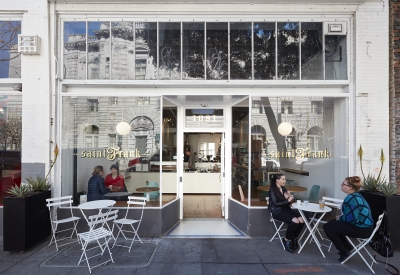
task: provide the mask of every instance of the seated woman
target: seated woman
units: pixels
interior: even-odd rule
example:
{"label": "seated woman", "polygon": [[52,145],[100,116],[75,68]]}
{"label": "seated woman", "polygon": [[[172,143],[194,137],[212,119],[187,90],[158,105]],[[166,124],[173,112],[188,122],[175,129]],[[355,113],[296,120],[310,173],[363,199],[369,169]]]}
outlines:
{"label": "seated woman", "polygon": [[269,193],[269,204],[268,208],[274,219],[281,221],[288,224],[286,232],[286,236],[282,240],[284,244],[285,248],[288,252],[294,253],[298,246],[298,242],[297,238],[304,226],[304,221],[301,217],[299,213],[295,211],[290,208],[290,203],[294,200],[294,196],[289,193],[285,187],[286,180],[285,175],[281,174],[276,174],[271,180],[271,187]]}
{"label": "seated woman", "polygon": [[104,199],[104,194],[108,193],[111,191],[109,189],[104,186],[103,171],[103,167],[101,166],[95,166],[93,170],[92,176],[89,180],[88,185],[88,189],[87,200],[90,201],[99,200]]}
{"label": "seated woman", "polygon": [[124,180],[123,176],[119,174],[119,170],[117,165],[115,164],[114,164],[110,166],[111,173],[106,176],[104,181],[104,185],[107,187],[111,185],[112,185],[114,189],[120,188],[119,189],[118,191],[126,191],[126,186],[125,188]]}
{"label": "seated woman", "polygon": [[371,215],[371,210],[368,204],[362,196],[358,192],[362,186],[361,179],[357,176],[345,178],[341,186],[341,191],[347,194],[342,205],[342,215],[336,217],[336,219],[326,223],[323,227],[326,235],[332,242],[339,251],[340,259],[339,257],[339,262],[343,261],[350,255],[350,251],[354,249],[347,240],[345,236],[357,238],[368,238],[372,233],[374,229],[374,222]]}

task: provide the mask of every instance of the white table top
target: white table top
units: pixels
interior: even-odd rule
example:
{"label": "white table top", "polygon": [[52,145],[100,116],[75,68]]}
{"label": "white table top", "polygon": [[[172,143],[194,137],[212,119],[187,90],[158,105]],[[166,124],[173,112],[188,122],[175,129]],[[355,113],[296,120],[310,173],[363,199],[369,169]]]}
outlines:
{"label": "white table top", "polygon": [[319,204],[313,203],[308,203],[308,205],[304,205],[303,201],[301,205],[297,205],[297,203],[292,204],[292,207],[303,211],[307,211],[317,213],[324,213],[332,211],[332,208],[325,206],[324,209],[320,209]]}
{"label": "white table top", "polygon": [[101,209],[107,207],[113,206],[116,202],[115,200],[94,200],[96,201],[92,201],[84,203],[79,205],[78,208],[83,209]]}

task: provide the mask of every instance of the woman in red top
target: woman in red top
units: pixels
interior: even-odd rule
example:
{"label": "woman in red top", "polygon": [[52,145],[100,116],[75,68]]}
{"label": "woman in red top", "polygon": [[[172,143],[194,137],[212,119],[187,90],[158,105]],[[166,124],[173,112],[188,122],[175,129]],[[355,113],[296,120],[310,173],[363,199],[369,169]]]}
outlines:
{"label": "woman in red top", "polygon": [[126,190],[123,177],[122,175],[119,175],[119,170],[117,165],[115,164],[114,164],[110,166],[111,173],[106,176],[104,182],[105,186],[107,187],[110,185],[114,186],[113,187],[113,189],[115,189],[119,188],[118,192],[119,191],[126,191]]}

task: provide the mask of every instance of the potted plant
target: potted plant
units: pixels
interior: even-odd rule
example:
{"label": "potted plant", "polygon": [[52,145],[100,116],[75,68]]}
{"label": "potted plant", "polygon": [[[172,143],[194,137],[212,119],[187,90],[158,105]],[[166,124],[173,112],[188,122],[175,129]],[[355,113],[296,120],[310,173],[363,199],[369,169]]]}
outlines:
{"label": "potted plant", "polygon": [[36,178],[28,177],[27,184],[15,185],[6,192],[12,195],[4,198],[3,217],[3,250],[12,252],[17,251],[24,251],[44,239],[51,235],[51,226],[49,210],[46,205],[46,199],[51,198],[51,184],[48,182],[50,173],[57,159],[59,153],[57,144],[54,152],[55,158],[51,165],[47,174],[44,178],[38,175]]}
{"label": "potted plant", "polygon": [[391,234],[391,241],[394,249],[400,249],[400,231],[395,229],[400,228],[400,219],[397,218],[397,210],[400,209],[400,196],[398,195],[399,187],[396,183],[391,183],[386,181],[385,177],[381,177],[382,169],[385,159],[382,149],[380,157],[381,167],[377,178],[374,174],[368,173],[367,177],[365,177],[362,164],[363,150],[360,144],[360,148],[358,151],[360,162],[361,171],[363,176],[363,188],[360,192],[370,206],[374,221],[377,221],[379,216],[385,211],[387,212],[388,221]]}

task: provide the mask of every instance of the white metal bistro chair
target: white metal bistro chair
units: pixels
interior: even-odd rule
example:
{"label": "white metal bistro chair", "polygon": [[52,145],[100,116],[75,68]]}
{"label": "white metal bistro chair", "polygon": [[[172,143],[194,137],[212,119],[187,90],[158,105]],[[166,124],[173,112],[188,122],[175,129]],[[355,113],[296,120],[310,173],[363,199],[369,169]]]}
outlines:
{"label": "white metal bistro chair", "polygon": [[[59,247],[75,242],[76,241],[60,244],[56,242],[68,239],[72,239],[74,232],[77,235],[76,227],[80,219],[80,217],[73,216],[72,205],[73,201],[72,199],[72,195],[69,196],[60,197],[54,198],[46,199],[47,205],[49,209],[51,222],[52,232],[52,236],[51,240],[49,244],[50,246],[54,242],[56,246],[57,252]],[[57,218],[57,208],[62,205],[68,205],[70,209],[71,213],[71,217],[60,219]],[[65,237],[57,239],[56,236],[58,233],[67,231],[72,230],[70,237]],[[73,223],[73,227],[57,231],[59,225],[66,223]],[[52,213],[52,207],[54,212],[54,219]],[[78,243],[79,241],[78,237],[77,239]]]}
{"label": "white metal bistro chair", "polygon": [[[357,253],[358,253],[363,260],[373,273],[375,274],[374,269],[373,271],[372,267],[374,263],[378,264],[375,260],[365,247],[368,244],[379,228],[382,222],[385,213],[384,213],[379,216],[379,217],[374,230],[370,236],[369,238],[356,238],[359,242],[359,244],[355,246],[348,236],[346,236],[347,239],[354,248],[353,252],[350,255],[350,256],[345,259],[341,264],[343,264],[347,261],[353,256]],[[359,251],[363,248],[372,260],[371,264],[369,264]]]}
{"label": "white metal bistro chair", "polygon": [[[90,274],[92,269],[100,265],[104,265],[110,261],[114,263],[110,249],[108,244],[110,240],[113,236],[112,232],[114,228],[114,224],[111,230],[103,225],[110,221],[115,221],[117,218],[117,214],[119,210],[114,210],[108,212],[95,215],[89,216],[88,223],[89,227],[89,231],[83,233],[79,233],[78,236],[81,242],[83,251],[78,264],[79,266],[82,262],[86,261]],[[102,256],[107,249],[110,256],[110,259],[91,267],[89,263],[89,259],[96,257],[101,255]],[[100,247],[101,253],[88,257],[87,252]],[[97,245],[87,250],[87,248],[90,243],[97,243]],[[85,259],[82,259],[84,255]]]}
{"label": "white metal bistro chair", "polygon": [[[339,199],[327,197],[323,197],[322,199],[325,200],[325,205],[335,209],[341,209],[341,207],[343,203],[343,199]],[[320,244],[328,248],[328,251],[329,253],[332,246],[332,242],[327,238],[323,237],[321,233],[319,232],[323,229],[319,228],[316,231],[322,241],[329,241],[329,245],[321,243]],[[310,220],[310,226],[312,226],[318,219],[317,214],[319,213],[314,213],[313,217]],[[328,221],[321,220],[319,224],[326,224],[327,222]],[[300,241],[305,233],[304,231],[300,238]],[[311,238],[310,243],[313,241]]]}
{"label": "white metal bistro chair", "polygon": [[[286,229],[282,229],[282,227],[284,224],[284,222],[277,220],[273,218],[272,213],[270,213],[270,220],[273,224],[276,230],[275,234],[273,236],[270,240],[270,242],[271,242],[276,239],[279,239],[282,245],[284,250],[285,250],[285,247],[282,240],[282,235],[281,237],[280,232],[286,231]],[[279,226],[275,223],[280,223],[280,225]],[[278,237],[274,237],[277,235],[278,235]]]}
{"label": "white metal bistro chair", "polygon": [[[115,237],[115,241],[113,247],[116,245],[117,246],[125,247],[129,248],[129,253],[131,249],[134,242],[136,238],[142,243],[142,242],[137,232],[140,226],[142,220],[144,209],[145,204],[146,206],[146,197],[141,197],[129,196],[127,202],[128,206],[127,208],[125,217],[122,219],[115,220],[114,222],[118,229],[119,230],[117,236]],[[120,234],[124,237],[126,241],[131,240],[124,234],[127,233],[134,233],[134,237],[132,239],[130,246],[128,246],[116,244],[116,242]],[[140,218],[138,219],[129,219],[128,216],[129,210],[133,208],[135,205],[140,206],[142,206],[133,209],[137,209],[141,210]],[[125,230],[124,231],[123,226],[130,226],[132,230]],[[136,229],[135,227],[134,225],[136,225]]]}

